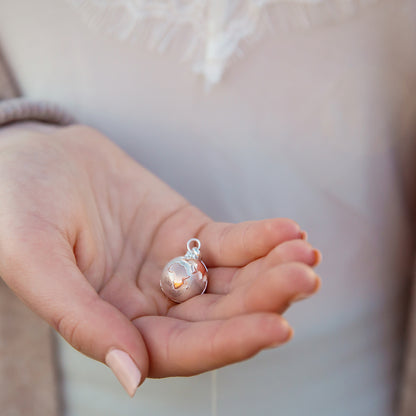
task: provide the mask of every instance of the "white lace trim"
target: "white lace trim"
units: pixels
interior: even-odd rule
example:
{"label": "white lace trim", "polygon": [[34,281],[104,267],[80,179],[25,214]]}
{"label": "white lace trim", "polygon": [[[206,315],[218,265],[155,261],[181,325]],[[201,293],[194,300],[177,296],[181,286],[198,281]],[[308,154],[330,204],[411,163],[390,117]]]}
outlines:
{"label": "white lace trim", "polygon": [[[257,39],[268,29],[287,29],[295,27],[307,27],[351,16],[364,6],[378,2],[380,0],[67,0],[79,10],[90,26],[96,29],[104,29],[121,40],[132,40],[146,38],[150,47],[162,52],[178,38],[186,37],[186,47],[182,52],[185,59],[191,60],[194,71],[204,76],[208,83],[212,85],[220,81],[225,70],[235,56],[242,56],[242,44]],[[270,12],[273,12],[273,23],[271,23]]]}

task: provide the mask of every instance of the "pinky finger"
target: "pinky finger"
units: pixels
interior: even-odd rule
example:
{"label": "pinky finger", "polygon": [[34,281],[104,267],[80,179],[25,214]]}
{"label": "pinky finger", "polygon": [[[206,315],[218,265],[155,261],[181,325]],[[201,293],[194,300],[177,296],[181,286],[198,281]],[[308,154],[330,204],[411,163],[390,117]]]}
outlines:
{"label": "pinky finger", "polygon": [[172,376],[188,376],[197,374],[250,358],[263,349],[282,344],[290,340],[294,332],[285,319],[278,315],[270,313],[254,313],[249,315],[238,316],[225,320],[191,322],[163,316],[141,317],[133,321],[144,339],[149,353],[149,377],[158,378]]}

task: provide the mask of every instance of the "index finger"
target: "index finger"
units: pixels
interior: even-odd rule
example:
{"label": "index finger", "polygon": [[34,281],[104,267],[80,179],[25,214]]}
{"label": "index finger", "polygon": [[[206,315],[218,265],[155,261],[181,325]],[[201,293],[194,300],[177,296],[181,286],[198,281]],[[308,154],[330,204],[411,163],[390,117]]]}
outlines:
{"label": "index finger", "polygon": [[218,266],[227,267],[241,267],[257,259],[266,255],[276,246],[286,241],[295,239],[304,238],[304,233],[295,221],[285,218],[275,218],[255,221],[248,221],[234,224],[228,223],[210,222],[199,232],[197,237],[201,242],[201,252],[202,258],[208,267]]}

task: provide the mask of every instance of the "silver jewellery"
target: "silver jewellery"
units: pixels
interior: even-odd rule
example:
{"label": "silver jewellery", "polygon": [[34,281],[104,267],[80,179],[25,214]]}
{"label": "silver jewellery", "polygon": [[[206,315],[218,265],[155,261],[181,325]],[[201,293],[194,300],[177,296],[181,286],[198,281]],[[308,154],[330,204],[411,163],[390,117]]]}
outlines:
{"label": "silver jewellery", "polygon": [[[187,253],[183,256],[174,258],[167,263],[163,270],[160,285],[162,291],[168,298],[177,303],[183,302],[197,295],[203,294],[206,289],[208,281],[207,277],[208,269],[201,259],[200,249],[201,245],[200,241],[196,238],[192,238],[187,243]],[[195,242],[197,245],[191,248],[191,244]]]}

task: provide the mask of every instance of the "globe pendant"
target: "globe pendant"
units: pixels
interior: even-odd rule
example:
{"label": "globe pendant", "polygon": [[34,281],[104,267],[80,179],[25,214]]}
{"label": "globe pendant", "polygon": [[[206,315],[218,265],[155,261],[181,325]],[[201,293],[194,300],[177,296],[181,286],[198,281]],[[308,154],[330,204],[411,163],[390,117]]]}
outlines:
{"label": "globe pendant", "polygon": [[[200,250],[200,241],[194,238],[189,240],[187,244],[188,252],[183,256],[174,258],[167,263],[162,272],[162,276],[160,282],[160,286],[162,291],[168,298],[177,303],[181,303],[195,296],[203,294],[206,289],[208,281],[207,277],[208,269],[201,259]],[[197,247],[189,248],[192,241],[197,243]]]}

